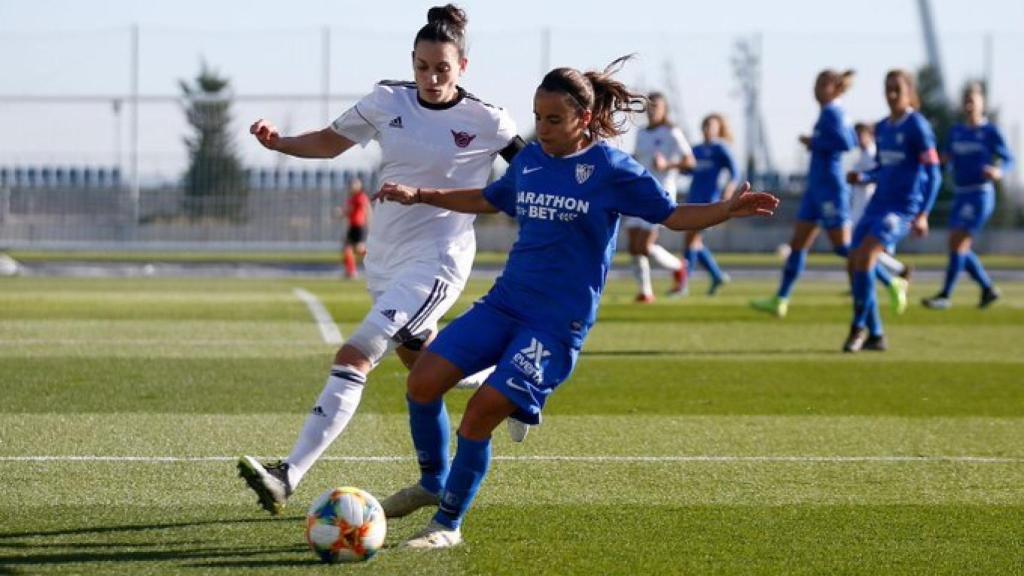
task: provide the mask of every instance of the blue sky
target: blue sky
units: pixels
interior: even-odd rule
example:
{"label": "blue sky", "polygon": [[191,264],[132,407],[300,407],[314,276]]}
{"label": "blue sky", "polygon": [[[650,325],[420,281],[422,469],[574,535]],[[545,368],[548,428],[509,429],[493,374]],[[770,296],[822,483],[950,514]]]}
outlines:
{"label": "blue sky", "polygon": [[[508,108],[526,132],[531,121],[531,94],[542,73],[541,29],[551,29],[551,64],[598,68],[620,54],[636,52],[640,58],[623,72],[623,79],[646,88],[663,88],[666,66],[672,66],[679,89],[683,124],[694,128],[705,113],[719,110],[732,119],[742,147],[743,127],[729,59],[735,39],[761,33],[764,53],[764,108],[773,155],[783,170],[799,169],[806,160],[795,139],[810,128],[818,111],[810,93],[815,73],[824,67],[855,68],[860,76],[844,103],[854,119],[874,120],[886,113],[881,89],[883,73],[891,67],[919,67],[925,58],[916,0],[863,0],[858,3],[804,0],[690,2],[686,1],[579,2],[524,0],[514,2],[462,1],[470,17],[471,65],[463,84],[482,98]],[[129,90],[129,27],[136,22],[141,30],[141,93],[177,94],[177,81],[194,75],[202,58],[231,79],[237,94],[319,93],[322,81],[321,28],[331,28],[330,83],[334,93],[366,93],[377,79],[410,77],[408,54],[413,34],[424,21],[429,2],[269,1],[142,1],[0,0],[0,94],[118,94]],[[1017,0],[932,0],[950,91],[983,72],[985,34],[993,38],[993,104],[999,107],[1008,138],[1019,140],[1024,122],[1024,72],[1014,55],[1024,53],[1024,3]],[[0,119],[16,137],[0,144],[0,165],[19,163],[112,163],[124,158],[128,140],[124,114],[119,122],[109,103],[78,105],[7,104],[0,104]],[[172,103],[142,106],[140,138],[143,168],[170,177],[182,166],[184,126],[180,109]],[[258,116],[265,116],[292,131],[321,127],[323,119],[319,103],[296,104],[283,101],[236,105],[239,150],[252,165],[280,162],[244,138],[243,129]],[[372,162],[373,151],[349,155],[341,165]],[[331,114],[341,113],[347,103],[335,102]]]}

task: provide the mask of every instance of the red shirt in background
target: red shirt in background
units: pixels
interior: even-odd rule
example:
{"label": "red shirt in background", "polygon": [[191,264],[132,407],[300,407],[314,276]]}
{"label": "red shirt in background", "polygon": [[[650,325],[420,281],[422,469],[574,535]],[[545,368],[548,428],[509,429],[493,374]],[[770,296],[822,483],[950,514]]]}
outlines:
{"label": "red shirt in background", "polygon": [[369,200],[368,195],[363,191],[349,195],[346,205],[346,211],[349,227],[365,227],[367,222],[367,218],[369,207]]}

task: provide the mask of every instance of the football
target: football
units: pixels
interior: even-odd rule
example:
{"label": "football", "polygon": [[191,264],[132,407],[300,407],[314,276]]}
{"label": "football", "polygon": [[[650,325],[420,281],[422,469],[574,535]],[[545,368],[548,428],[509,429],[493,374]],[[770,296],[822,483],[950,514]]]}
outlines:
{"label": "football", "polygon": [[322,561],[327,563],[364,561],[372,557],[383,545],[386,534],[386,522],[383,510],[376,498],[364,490],[351,487],[332,488],[323,494],[310,506],[307,516],[305,533],[308,544]]}

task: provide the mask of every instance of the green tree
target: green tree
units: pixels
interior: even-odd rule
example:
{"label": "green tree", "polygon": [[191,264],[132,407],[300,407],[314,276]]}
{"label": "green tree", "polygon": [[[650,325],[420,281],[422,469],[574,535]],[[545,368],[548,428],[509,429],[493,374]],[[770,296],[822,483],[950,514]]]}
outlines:
{"label": "green tree", "polygon": [[190,164],[184,179],[185,193],[183,210],[191,219],[208,218],[219,218],[237,221],[244,219],[248,189],[244,170],[235,150],[229,131],[232,118],[230,113],[231,101],[228,80],[202,62],[200,72],[191,85],[182,79],[179,83],[185,99],[185,111],[187,120],[194,132],[184,139],[189,154]]}
{"label": "green tree", "polygon": [[[957,110],[944,92],[937,73],[931,66],[925,66],[918,70],[917,78],[918,90],[921,102],[920,111],[930,123],[935,133],[936,141],[940,151],[944,149],[948,141],[950,131],[957,119]],[[937,201],[930,220],[933,225],[940,224],[944,225],[948,219],[953,199],[954,187],[950,178],[944,177]],[[949,174],[945,171],[944,176]]]}

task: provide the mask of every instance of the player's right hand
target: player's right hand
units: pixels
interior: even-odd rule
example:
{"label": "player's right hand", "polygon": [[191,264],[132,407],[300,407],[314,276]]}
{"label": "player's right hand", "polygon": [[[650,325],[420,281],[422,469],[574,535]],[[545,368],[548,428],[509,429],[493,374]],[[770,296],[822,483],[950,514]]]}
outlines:
{"label": "player's right hand", "polygon": [[405,205],[417,204],[420,200],[420,193],[418,188],[403,185],[390,182],[385,182],[380,189],[371,200],[378,201],[390,201],[399,203]]}
{"label": "player's right hand", "polygon": [[260,118],[250,126],[250,133],[255,136],[261,145],[270,150],[277,150],[280,137],[278,130],[274,125]]}

